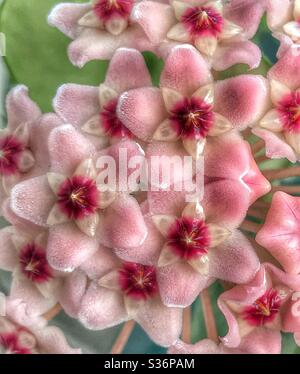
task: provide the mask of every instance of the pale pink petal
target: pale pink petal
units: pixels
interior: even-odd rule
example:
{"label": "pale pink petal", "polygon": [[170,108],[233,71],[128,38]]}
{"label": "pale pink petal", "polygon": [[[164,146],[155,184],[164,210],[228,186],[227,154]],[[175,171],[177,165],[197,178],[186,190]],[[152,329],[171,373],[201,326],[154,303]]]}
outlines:
{"label": "pale pink petal", "polygon": [[6,105],[8,120],[8,128],[12,131],[14,130],[22,123],[30,122],[38,119],[42,114],[39,108],[30,98],[28,94],[28,88],[23,85],[18,85],[10,91],[7,97],[6,101]]}
{"label": "pale pink petal", "polygon": [[148,234],[145,240],[141,246],[125,249],[119,248],[115,250],[116,255],[125,261],[140,263],[146,265],[156,265],[162,248],[164,243],[164,239],[157,229],[154,225],[152,220],[152,216],[149,214],[146,216],[144,216],[145,223],[147,227]]}
{"label": "pale pink petal", "polygon": [[77,318],[81,303],[81,301],[85,293],[88,286],[88,277],[82,270],[76,270],[70,274],[66,277],[65,277],[59,297],[59,302],[63,309],[69,316],[73,318]]}
{"label": "pale pink petal", "polygon": [[260,63],[261,59],[261,51],[259,47],[255,44],[250,41],[236,41],[238,42],[227,43],[223,43],[219,45],[214,55],[212,64],[213,68],[217,71],[222,71],[227,69],[236,64],[245,64],[249,66],[249,69],[254,69],[258,67]]}
{"label": "pale pink petal", "polygon": [[168,306],[172,306],[185,307],[191,305],[203,289],[210,285],[211,279],[198,273],[188,264],[184,262],[178,262],[173,264],[163,267],[157,269],[157,276],[161,297],[164,304]]}
{"label": "pale pink petal", "polygon": [[130,248],[140,246],[146,238],[147,234],[147,228],[139,205],[133,197],[123,194],[121,194],[100,216],[100,220],[97,232],[97,236],[100,243],[108,247],[117,248]]}
{"label": "pale pink petal", "polygon": [[294,163],[297,161],[297,157],[293,149],[288,145],[283,137],[270,131],[257,127],[252,130],[253,134],[261,138],[265,141],[266,152],[266,156],[273,159],[279,159],[286,158],[290,161]]}
{"label": "pale pink petal", "polygon": [[66,123],[74,125],[76,127],[80,127],[88,121],[92,117],[96,114],[100,112],[99,99],[99,91],[98,87],[89,86],[73,84],[65,84],[60,86],[53,101],[53,107],[55,111]]}
{"label": "pale pink petal", "polygon": [[61,3],[54,7],[48,17],[48,22],[51,26],[55,26],[62,32],[71,38],[75,38],[77,34],[78,29],[78,25],[77,23],[80,18],[90,11],[92,5],[88,4]]}
{"label": "pale pink petal", "polygon": [[205,339],[193,344],[187,344],[180,340],[178,341],[172,346],[168,349],[168,353],[171,354],[219,354],[221,353],[219,347],[216,343],[211,340],[207,339]]}
{"label": "pale pink petal", "polygon": [[277,63],[269,70],[268,75],[269,79],[275,79],[279,81],[287,86],[291,89],[294,90],[300,87],[300,46],[295,44],[290,47],[285,54],[282,55]]}
{"label": "pale pink petal", "polygon": [[46,298],[42,295],[34,283],[22,276],[17,273],[13,278],[12,284],[11,286],[10,295],[12,298],[24,300],[28,305],[28,310],[35,314],[43,314],[49,310],[55,305],[57,301],[55,297]]}
{"label": "pale pink petal", "polygon": [[265,78],[261,76],[249,75],[240,75],[240,76],[227,79],[216,83],[215,86],[215,101],[214,110],[228,119],[234,127],[241,130],[255,123],[264,115],[269,104],[268,86]]}
{"label": "pale pink petal", "polygon": [[170,29],[176,22],[174,12],[171,6],[167,4],[162,4],[162,2],[148,1],[142,1],[137,3],[133,9],[132,16],[132,20],[138,23],[143,29],[145,33],[149,39],[152,43],[157,44],[161,43],[166,37],[167,33]]}
{"label": "pale pink petal", "polygon": [[0,240],[1,244],[0,249],[0,268],[7,271],[13,271],[17,264],[18,258],[17,260],[17,255],[15,247],[12,242],[11,238],[13,233],[13,231],[11,227],[7,227],[0,230]]}
{"label": "pale pink petal", "polygon": [[196,49],[189,45],[181,45],[173,48],[165,62],[165,66],[161,76],[160,85],[163,87],[167,87],[178,91],[184,95],[192,95],[198,88],[212,82],[212,77],[207,63]]}
{"label": "pale pink petal", "polygon": [[255,1],[257,0],[230,0],[225,7],[224,12],[224,16],[229,20],[243,28],[243,34],[247,39],[251,39],[255,34],[258,29],[261,19],[265,10],[265,1],[263,0]]}
{"label": "pale pink petal", "polygon": [[288,0],[268,0],[267,3],[267,20],[268,26],[272,29],[278,29],[283,25],[289,21],[292,16],[292,5],[293,7],[292,1]]}
{"label": "pale pink petal", "polygon": [[162,304],[160,300],[156,299],[151,299],[147,302],[139,309],[135,318],[136,320],[142,327],[153,341],[161,346],[168,347],[175,343],[178,339],[181,333],[182,327],[182,310],[178,308],[167,307]]}
{"label": "pale pink petal", "polygon": [[120,47],[134,48],[141,51],[149,51],[153,50],[153,47],[142,30],[138,25],[133,25],[117,36],[112,35],[105,30],[93,29],[87,29],[82,31],[78,38],[71,43],[68,50],[69,57],[72,63],[82,68],[88,61],[98,59],[111,59],[115,51]]}
{"label": "pale pink petal", "polygon": [[129,319],[127,312],[124,305],[123,295],[118,292],[98,286],[94,281],[89,287],[82,301],[79,314],[79,320],[86,328],[94,330],[100,330],[114,326],[126,321]]}
{"label": "pale pink petal", "polygon": [[238,284],[247,283],[252,280],[259,269],[260,263],[258,258],[251,244],[243,234],[239,230],[235,230],[228,239],[215,248],[210,249],[209,254],[209,274],[213,277]]}
{"label": "pale pink petal", "polygon": [[288,273],[296,274],[300,273],[300,198],[298,197],[291,196],[283,192],[276,192],[273,197],[271,206],[269,210],[264,224],[256,236],[256,241],[270,252],[279,262]]}
{"label": "pale pink petal", "polygon": [[91,238],[82,233],[73,223],[65,223],[67,224],[57,225],[50,228],[47,247],[47,258],[50,265],[57,270],[69,272],[72,271],[80,265],[97,251],[99,245],[95,238]]}
{"label": "pale pink petal", "polygon": [[3,216],[7,222],[19,229],[25,232],[33,232],[37,233],[40,229],[40,227],[26,220],[21,218],[14,213],[11,208],[10,204],[10,199],[6,199],[3,204]]}
{"label": "pale pink petal", "polygon": [[119,93],[132,89],[140,87],[151,86],[151,77],[147,67],[144,59],[141,53],[134,49],[126,48],[119,48],[115,53],[112,58],[109,65],[105,80],[105,84]]}
{"label": "pale pink petal", "polygon": [[48,326],[41,329],[33,329],[34,334],[37,339],[40,353],[45,354],[80,354],[82,349],[75,349],[70,346],[67,341],[63,333],[60,329],[55,326]]}
{"label": "pale pink petal", "polygon": [[49,150],[51,162],[51,171],[67,175],[72,175],[75,171],[77,166],[84,160],[91,157],[95,151],[93,144],[91,143],[71,125],[63,125],[53,130],[50,135],[49,142]]}
{"label": "pale pink petal", "polygon": [[22,219],[27,220],[37,225],[46,227],[49,214],[55,202],[55,197],[49,186],[48,181],[46,176],[40,176],[27,180],[16,185],[11,192],[11,196],[10,205],[12,212]]}
{"label": "pale pink petal", "polygon": [[99,246],[99,249],[95,252],[93,256],[89,257],[85,262],[81,264],[80,269],[84,271],[88,275],[89,279],[99,279],[112,270],[120,266],[120,262],[113,253],[112,250],[103,246]]}
{"label": "pale pink petal", "polygon": [[280,331],[273,330],[264,328],[257,328],[251,332],[241,340],[241,344],[239,345],[238,349],[246,353],[251,354],[281,354],[281,335]]}
{"label": "pale pink petal", "polygon": [[145,141],[151,141],[153,135],[155,131],[160,124],[167,116],[163,99],[160,90],[154,87],[145,87],[128,91],[121,95],[118,105],[118,116],[124,125],[138,138]]}

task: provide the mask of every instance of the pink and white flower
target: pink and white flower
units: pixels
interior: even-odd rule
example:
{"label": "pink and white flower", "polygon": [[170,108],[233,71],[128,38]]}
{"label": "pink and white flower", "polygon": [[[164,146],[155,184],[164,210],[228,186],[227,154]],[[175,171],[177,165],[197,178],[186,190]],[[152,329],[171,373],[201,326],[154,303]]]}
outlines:
{"label": "pink and white flower", "polygon": [[221,339],[223,344],[228,347],[238,348],[253,353],[258,353],[265,352],[266,342],[267,340],[269,353],[275,353],[279,354],[281,351],[281,336],[280,331],[293,332],[299,331],[299,318],[294,318],[291,308],[291,304],[295,291],[300,291],[300,277],[287,274],[270,264],[264,264],[253,280],[245,285],[236,286],[230,290],[225,292],[219,297],[218,304],[227,321],[229,329],[227,335]]}
{"label": "pink and white flower", "polygon": [[117,325],[123,322],[133,319],[140,324],[153,341],[162,346],[170,346],[178,339],[181,332],[182,322],[182,309],[164,306],[160,297],[160,293],[156,277],[156,267],[129,262],[122,262],[113,255],[109,249],[101,247],[94,257],[82,264],[80,268],[67,278],[63,287],[60,302],[68,314],[79,319],[88,329],[100,330]]}
{"label": "pink and white flower", "polygon": [[71,62],[80,67],[84,66],[88,61],[96,59],[110,59],[113,55],[116,49],[120,47],[134,48],[142,51],[153,50],[154,47],[147,37],[143,30],[132,18],[132,12],[135,0],[93,0],[84,4],[64,3],[58,4],[51,12],[48,18],[49,24],[56,27],[73,40],[69,47],[68,51]]}
{"label": "pink and white flower", "polygon": [[4,299],[4,316],[0,316],[0,354],[77,354],[81,353],[81,349],[75,349],[71,348],[61,330],[54,326],[47,326],[47,322],[44,318],[31,314],[28,309],[28,305],[23,301],[10,296]]}

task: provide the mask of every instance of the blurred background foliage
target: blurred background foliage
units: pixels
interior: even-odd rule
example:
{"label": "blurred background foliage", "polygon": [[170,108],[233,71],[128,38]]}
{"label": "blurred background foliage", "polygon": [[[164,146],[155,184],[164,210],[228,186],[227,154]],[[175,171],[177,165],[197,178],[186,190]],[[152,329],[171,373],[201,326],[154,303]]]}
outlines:
{"label": "blurred background foliage", "polygon": [[[29,88],[31,97],[38,103],[43,111],[47,112],[52,110],[52,100],[58,87],[64,83],[75,83],[93,85],[99,85],[104,79],[108,64],[106,61],[94,61],[89,63],[82,69],[75,68],[69,61],[67,55],[67,48],[70,40],[57,30],[47,25],[47,17],[52,7],[62,1],[56,0],[0,0],[0,32],[5,33],[7,43],[6,56],[0,60],[0,126],[5,127],[5,95],[10,87],[18,83],[26,84]],[[108,353],[112,346],[122,326],[98,332],[89,331],[84,328],[75,320],[70,318],[61,312],[51,323],[61,327],[70,343],[75,347],[81,347],[85,353]],[[265,75],[272,64],[276,62],[276,52],[279,44],[271,35],[264,18],[261,23],[259,30],[253,40],[263,50],[263,56],[261,64],[258,69],[251,71],[244,65],[237,65],[226,71],[218,74],[218,80],[244,73]],[[155,345],[147,336],[140,327],[136,326],[125,348],[124,353],[164,353],[165,349]],[[192,330],[192,341],[195,342],[206,337],[206,333],[201,303],[199,299],[193,305]],[[209,288],[213,303],[219,335],[223,336],[227,330],[226,322],[217,307],[217,297],[224,291],[221,283],[217,282]],[[144,56],[152,76],[154,85],[158,85],[160,73],[163,67],[163,62],[150,52],[145,52]],[[283,334],[283,353],[300,353],[300,349],[296,347],[292,334]],[[8,294],[11,278],[10,274],[0,270],[0,291]],[[74,3],[82,3],[87,1],[81,0],[73,0]],[[287,165],[284,161],[282,165]]]}

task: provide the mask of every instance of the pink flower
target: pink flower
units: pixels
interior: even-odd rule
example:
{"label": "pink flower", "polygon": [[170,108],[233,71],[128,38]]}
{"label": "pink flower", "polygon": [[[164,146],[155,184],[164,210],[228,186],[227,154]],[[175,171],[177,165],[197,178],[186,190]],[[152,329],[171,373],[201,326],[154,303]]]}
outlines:
{"label": "pink flower", "polygon": [[229,348],[221,344],[217,344],[211,340],[207,339],[204,339],[194,344],[187,344],[180,340],[178,341],[172,346],[168,350],[169,354],[206,354],[242,354],[248,352],[243,352],[236,348]]}
{"label": "pink flower", "polygon": [[117,142],[123,138],[131,138],[133,134],[127,129],[119,118],[117,112],[118,99],[121,94],[127,90],[151,85],[151,78],[142,55],[137,50],[125,48],[119,48],[114,54],[110,62],[105,81],[101,84],[99,88],[72,84],[65,84],[59,88],[53,102],[54,109],[59,116],[67,123],[71,124],[84,133],[93,143],[98,148],[103,148],[105,145]]}
{"label": "pink flower", "polygon": [[7,97],[6,105],[8,120],[7,127],[0,132],[0,178],[1,182],[0,187],[1,205],[15,184],[23,180],[45,173],[47,170],[49,162],[49,157],[48,153],[45,149],[50,131],[61,123],[58,117],[53,114],[42,115],[41,111],[33,101],[28,97],[28,90],[25,86],[19,85],[12,89]]}
{"label": "pink flower", "polygon": [[12,272],[13,278],[10,291],[10,295],[14,298],[21,299],[28,303],[28,309],[35,313],[44,313],[50,309],[57,303],[58,297],[58,291],[61,284],[61,275],[50,267],[46,257],[47,237],[47,231],[36,228],[34,229],[27,225],[26,231],[15,226],[10,226],[0,230],[1,245],[0,256],[0,268]]}
{"label": "pink flower", "polygon": [[276,192],[273,197],[271,206],[263,226],[259,231],[256,237],[256,241],[270,252],[280,263],[286,272],[293,274],[298,274],[300,271],[300,255],[299,251],[300,235],[299,231],[300,219],[300,198],[298,197],[291,196],[283,192]]}
{"label": "pink flower", "polygon": [[136,263],[122,262],[115,257],[107,248],[101,247],[97,253],[89,260],[82,264],[80,268],[66,278],[62,291],[60,301],[65,311],[73,317],[78,318],[88,329],[100,330],[117,325],[125,321],[133,319],[140,324],[153,341],[162,346],[170,346],[178,339],[181,332],[182,316],[182,309],[164,306],[160,297],[160,293],[156,278],[156,270],[154,266],[149,266]]}
{"label": "pink flower", "polygon": [[51,12],[48,18],[49,24],[56,27],[65,34],[73,39],[68,51],[71,62],[80,67],[84,66],[88,61],[96,59],[111,59],[116,49],[120,47],[135,48],[141,51],[152,50],[154,47],[147,37],[143,30],[132,18],[132,10],[135,0],[117,0],[113,2],[108,0],[94,0],[89,3],[82,4],[66,3],[57,4]]}
{"label": "pink flower", "polygon": [[227,335],[221,339],[224,345],[230,347],[237,347],[243,351],[251,353],[266,353],[266,346],[269,353],[280,353],[281,349],[281,336],[280,331],[293,332],[299,331],[299,318],[295,317],[291,305],[294,299],[294,295],[300,290],[300,277],[287,274],[270,264],[264,264],[253,280],[246,285],[236,286],[230,290],[225,292],[219,297],[218,304],[227,321],[229,329]]}
{"label": "pink flower", "polygon": [[81,349],[72,349],[69,345],[60,329],[54,326],[47,326],[46,321],[41,317],[35,316],[29,313],[28,306],[26,303],[19,299],[14,298],[10,297],[4,299],[4,316],[0,316],[0,353],[5,354],[77,354],[81,353]]}
{"label": "pink flower", "polygon": [[[113,248],[122,245],[126,247],[136,246],[142,243],[147,233],[140,208],[136,200],[132,197],[123,193],[118,195],[112,191],[100,192],[100,186],[96,184],[97,172],[95,168],[95,161],[98,156],[92,143],[88,140],[71,125],[64,125],[52,130],[48,142],[51,166],[47,175],[30,179],[16,185],[12,191],[10,206],[13,214],[22,219],[44,228],[49,228],[48,244],[46,249],[48,262],[55,270],[72,271],[97,251],[100,243]],[[104,154],[115,156],[119,147],[132,151],[132,142],[126,140],[105,150]]]}
{"label": "pink flower", "polygon": [[146,212],[145,219],[148,229],[148,235],[142,246],[128,250],[121,247],[115,253],[125,261],[138,262],[150,266],[156,265],[157,269],[157,279],[162,300],[165,305],[170,306],[186,307],[192,303],[203,289],[208,286],[217,278],[236,283],[243,283],[248,282],[252,279],[259,268],[259,261],[250,243],[241,233],[232,226],[228,229],[228,222],[224,227],[221,222],[214,219],[213,211],[206,211],[197,203],[191,203],[186,205],[183,193],[167,192],[160,192],[154,197],[150,192],[149,204],[150,212]]}
{"label": "pink flower", "polygon": [[226,6],[220,1],[200,0],[196,4],[191,1],[174,1],[169,4],[152,1],[141,1],[134,5],[133,12],[133,19],[141,26],[151,42],[159,46],[160,51],[164,52],[174,45],[184,43],[188,43],[195,46],[208,60],[215,70],[224,70],[237,63],[247,63],[252,69],[259,65],[261,54],[259,48],[248,40],[254,36],[265,8],[264,2],[258,4],[254,0],[241,1],[230,1]]}
{"label": "pink flower", "polygon": [[300,82],[297,78],[300,67],[299,50],[297,44],[289,48],[280,58],[278,62],[271,68],[268,74],[270,82],[270,92],[272,104],[272,108],[261,120],[258,126],[253,129],[253,133],[263,139],[266,144],[266,156],[272,158],[286,158],[295,163],[299,159],[300,149],[299,121],[298,118],[299,103],[298,90],[300,86]]}

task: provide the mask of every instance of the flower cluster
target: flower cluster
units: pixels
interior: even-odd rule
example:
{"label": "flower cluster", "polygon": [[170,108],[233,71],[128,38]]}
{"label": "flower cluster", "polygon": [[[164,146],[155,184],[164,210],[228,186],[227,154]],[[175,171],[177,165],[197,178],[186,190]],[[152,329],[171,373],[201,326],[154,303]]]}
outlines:
{"label": "flower cluster", "polygon": [[[100,330],[133,320],[138,323],[155,343],[168,348],[170,353],[281,353],[281,331],[294,333],[296,342],[300,340],[300,315],[297,304],[300,296],[300,258],[299,251],[300,199],[282,192],[275,193],[264,224],[260,226],[255,241],[249,233],[247,215],[255,218],[257,209],[268,211],[268,202],[261,199],[272,191],[267,172],[260,171],[256,155],[260,149],[248,143],[251,132],[265,141],[267,158],[286,158],[295,163],[300,155],[300,54],[299,1],[210,0],[180,1],[94,0],[86,4],[65,3],[57,5],[49,15],[49,22],[74,40],[69,47],[70,61],[80,67],[92,59],[110,59],[105,81],[98,87],[70,84],[60,86],[53,101],[53,113],[43,114],[30,98],[26,86],[16,86],[7,96],[8,126],[0,135],[1,213],[11,225],[1,230],[0,268],[12,272],[13,279],[4,317],[0,319],[0,351],[12,353],[73,353],[56,327],[45,327],[44,316],[58,305],[70,316],[77,319],[88,329]],[[191,344],[181,338],[185,327],[184,313],[215,280],[221,280],[226,290],[218,299],[218,304],[227,321],[228,331],[225,337]],[[270,70],[267,77],[249,74],[218,81],[217,72],[238,63],[248,64],[251,69],[260,65],[260,49],[250,40],[256,32],[265,10],[269,27],[281,42],[278,61]],[[129,159],[140,160],[144,172],[155,177],[142,184],[139,174],[137,187],[106,184],[99,160],[105,159],[119,181],[124,174],[136,174],[136,163],[123,164],[124,151]],[[192,201],[187,201],[187,189],[175,187],[188,179],[184,169],[175,168],[165,184],[160,179],[170,167],[170,159],[184,160],[192,158],[193,181],[199,174],[203,183]],[[159,86],[153,84],[141,51],[152,51],[164,60]]]}

